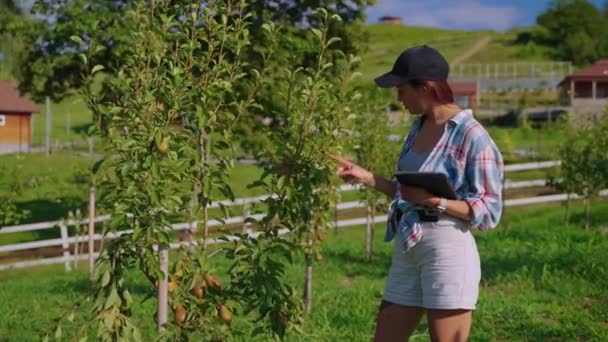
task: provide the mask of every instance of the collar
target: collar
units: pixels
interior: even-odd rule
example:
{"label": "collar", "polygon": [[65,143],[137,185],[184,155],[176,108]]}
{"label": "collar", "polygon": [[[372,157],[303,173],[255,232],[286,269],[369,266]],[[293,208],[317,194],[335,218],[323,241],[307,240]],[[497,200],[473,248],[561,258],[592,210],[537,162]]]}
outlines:
{"label": "collar", "polygon": [[448,121],[455,125],[458,125],[463,123],[474,116],[471,109],[465,109],[452,116]]}
{"label": "collar", "polygon": [[[448,121],[450,123],[455,126],[459,125],[463,123],[469,119],[473,117],[473,113],[471,109],[465,109],[461,111],[452,116]],[[415,119],[416,120],[414,124],[415,125],[421,126],[426,116],[422,115]]]}

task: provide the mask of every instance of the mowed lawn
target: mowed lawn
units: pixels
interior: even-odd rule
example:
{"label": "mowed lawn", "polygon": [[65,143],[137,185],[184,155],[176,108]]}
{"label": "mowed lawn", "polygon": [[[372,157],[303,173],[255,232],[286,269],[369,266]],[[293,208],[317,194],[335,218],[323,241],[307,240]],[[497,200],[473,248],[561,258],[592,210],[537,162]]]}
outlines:
{"label": "mowed lawn", "polygon": [[[526,208],[509,208],[499,228],[492,232],[476,234],[481,257],[483,274],[480,299],[475,313],[471,341],[607,341],[608,337],[608,237],[608,202],[595,201],[592,213],[594,228],[588,232],[582,229],[583,211],[579,202],[574,206],[573,223],[564,227],[561,205],[530,206]],[[390,264],[391,244],[381,242],[383,224],[379,223],[374,247],[376,255],[374,262],[364,262],[364,227],[342,229],[329,235],[328,240],[324,242],[324,261],[315,265],[313,314],[307,318],[302,334],[290,332],[285,340],[292,341],[369,341],[373,332],[375,317]],[[11,271],[0,273],[0,341],[37,341],[52,328],[54,319],[60,315],[78,298],[87,293],[88,283],[84,264],[71,273],[64,273],[62,265]],[[150,300],[135,306],[134,315],[148,341],[155,336],[154,324],[151,318],[155,310],[155,300]],[[154,290],[134,270],[129,277],[137,304]],[[237,318],[232,327],[235,337],[231,341],[253,341],[248,335],[252,327],[236,313]],[[299,288],[303,282],[304,266],[301,257],[289,269],[288,280]],[[64,336],[69,337],[84,320],[78,315],[74,322],[64,327]],[[428,341],[427,325],[423,322],[417,331],[413,340]],[[217,270],[224,268],[226,263],[218,256]]]}

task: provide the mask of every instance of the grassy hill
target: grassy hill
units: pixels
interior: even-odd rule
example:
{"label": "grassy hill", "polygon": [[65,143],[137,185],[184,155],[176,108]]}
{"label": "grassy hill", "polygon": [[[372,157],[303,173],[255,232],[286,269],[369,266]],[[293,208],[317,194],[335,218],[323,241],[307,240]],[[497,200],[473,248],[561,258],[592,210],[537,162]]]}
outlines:
{"label": "grassy hill", "polygon": [[518,34],[528,32],[531,28],[520,28],[505,32],[485,31],[463,31],[389,24],[373,24],[366,27],[368,38],[368,48],[362,54],[361,71],[363,75],[361,82],[371,81],[374,77],[383,72],[391,69],[395,59],[406,48],[424,44],[434,47],[438,50],[451,62],[469,50],[479,41],[485,37],[491,37],[490,43],[463,63],[489,63],[512,62],[541,61],[550,60],[550,48],[533,45],[518,42]]}

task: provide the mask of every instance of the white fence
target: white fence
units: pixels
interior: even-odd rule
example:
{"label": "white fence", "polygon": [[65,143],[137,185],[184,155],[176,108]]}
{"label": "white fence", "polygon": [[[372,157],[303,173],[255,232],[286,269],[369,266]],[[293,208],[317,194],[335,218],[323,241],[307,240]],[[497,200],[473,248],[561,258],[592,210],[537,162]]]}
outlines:
{"label": "white fence", "polygon": [[[10,269],[57,263],[65,263],[66,270],[70,270],[71,262],[88,258],[88,254],[72,255],[69,249],[70,245],[88,242],[90,236],[84,235],[68,237],[67,226],[82,225],[89,223],[88,219],[81,220],[65,220],[4,227],[0,229],[0,234],[6,234],[47,229],[59,228],[61,237],[47,240],[26,242],[0,246],[0,254],[49,247],[62,247],[62,256],[31,260],[14,262],[0,265],[0,271]],[[568,195],[563,194],[505,200],[505,206],[515,206],[562,201],[567,199]],[[505,171],[509,172],[542,169],[560,165],[560,161],[548,161],[505,166]],[[541,179],[525,181],[506,181],[504,189],[517,189],[533,187],[541,187],[546,185],[546,180]],[[256,196],[258,197],[243,198],[232,201],[223,201],[214,203],[210,208],[217,208],[221,204],[228,206],[241,206],[260,202],[269,196]],[[218,220],[211,220],[207,222],[210,227],[245,223],[245,216],[227,218],[222,222]],[[359,225],[366,223],[366,218],[362,217],[337,221],[333,224],[338,228]],[[367,205],[359,200],[337,204],[336,211],[342,210],[363,208]],[[92,235],[93,241],[117,237],[121,235],[131,233],[131,229],[118,232],[109,232],[105,235],[99,234]],[[175,231],[186,230],[198,222],[176,223],[166,229]],[[360,187],[353,185],[345,185],[339,188],[340,192],[356,190]],[[93,218],[96,224],[110,219],[110,215],[104,215]],[[191,242],[171,243],[171,248],[176,249],[182,244],[190,244]],[[376,221],[387,220],[385,215],[375,217]],[[263,215],[248,215],[252,218],[260,219]],[[602,192],[601,196],[608,196],[608,190]],[[218,240],[210,239],[208,243],[218,243]],[[257,234],[248,229],[247,234]],[[569,198],[575,199],[579,197],[573,195]],[[228,238],[236,238],[232,236]]]}

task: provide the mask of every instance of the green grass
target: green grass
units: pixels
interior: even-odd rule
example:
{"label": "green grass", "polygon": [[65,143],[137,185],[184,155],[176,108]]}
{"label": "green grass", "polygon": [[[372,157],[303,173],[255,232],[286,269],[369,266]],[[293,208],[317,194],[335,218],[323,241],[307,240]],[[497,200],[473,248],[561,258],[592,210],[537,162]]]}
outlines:
{"label": "green grass", "polygon": [[[567,227],[562,224],[562,215],[557,205],[533,206],[509,210],[499,227],[493,232],[475,234],[482,262],[482,278],[479,303],[475,312],[471,341],[520,341],[571,340],[602,341],[608,339],[608,261],[608,238],[597,230],[586,232],[581,228],[582,208],[576,204],[573,218],[575,224]],[[323,247],[324,261],[315,265],[313,314],[305,320],[304,334],[289,333],[286,341],[368,341],[372,335],[375,317],[390,264],[391,244],[381,242],[379,233],[374,243],[376,259],[372,262],[364,262],[364,228],[346,228],[330,235]],[[75,272],[65,273],[60,265],[0,273],[0,301],[5,309],[0,312],[0,341],[37,341],[51,329],[54,319],[64,312],[74,300],[87,292],[88,284],[83,265]],[[153,294],[152,289],[134,270],[128,275],[135,299],[134,317],[141,327],[147,340],[151,340],[156,333],[150,316],[154,313],[154,300],[138,304],[146,295]],[[288,270],[288,281],[300,289],[304,271],[303,260],[299,258]],[[238,314],[233,328],[236,334],[235,341],[250,341],[248,334],[250,327]],[[592,213],[596,225],[608,221],[608,202],[597,202]],[[415,332],[416,340],[428,340],[427,326],[424,321]],[[84,320],[78,314],[74,323],[64,326],[64,334],[70,335]],[[222,259],[217,261],[218,270],[226,265]],[[89,305],[84,305],[81,312],[85,313]],[[382,233],[383,223],[376,227]]]}
{"label": "green grass", "polygon": [[364,27],[369,35],[369,45],[367,51],[362,54],[362,62],[360,71],[364,74],[360,81],[368,82],[378,75],[391,69],[395,60],[400,53],[407,48],[419,45],[426,44],[439,50],[449,61],[466,51],[466,49],[474,45],[477,40],[484,36],[488,35],[490,31],[460,31],[423,27],[417,27],[387,24],[375,24]]}
{"label": "green grass", "polygon": [[518,28],[505,32],[483,31],[467,31],[449,30],[425,27],[415,27],[404,25],[381,24],[365,25],[369,37],[367,49],[361,54],[362,60],[360,71],[364,74],[360,81],[367,84],[376,76],[391,69],[395,59],[404,49],[418,45],[426,44],[436,48],[450,61],[464,53],[483,37],[489,36],[493,38],[487,46],[462,63],[498,63],[551,61],[551,48],[530,43],[525,44],[517,41],[518,34],[529,32],[533,28]]}
{"label": "green grass", "polygon": [[[73,96],[65,99],[58,103],[51,103],[51,144],[73,141],[84,140],[86,139],[88,127],[92,122],[92,114],[80,97]],[[33,114],[34,122],[33,145],[44,145],[46,134],[46,103],[38,103],[37,106],[40,112]],[[67,118],[69,114],[70,120],[70,130],[68,126]]]}
{"label": "green grass", "polygon": [[518,28],[502,33],[496,33],[492,35],[492,41],[481,51],[474,55],[464,63],[482,63],[517,62],[527,62],[550,61],[552,60],[550,56],[551,48],[532,44],[525,44],[517,42],[518,33],[529,32],[530,28]]}
{"label": "green grass", "polygon": [[[42,222],[66,218],[70,210],[80,209],[83,216],[87,213],[89,182],[88,173],[94,159],[73,154],[55,153],[47,157],[43,154],[11,155],[0,155],[0,165],[10,166],[13,171],[8,177],[0,178],[0,191],[8,191],[9,184],[16,178],[22,183],[22,191],[16,199],[18,209],[30,211],[28,217],[20,223]],[[258,166],[237,164],[233,170],[230,177],[233,190],[237,198],[253,196],[262,194],[260,189],[248,189],[247,185],[257,179],[261,175],[261,170]],[[53,238],[58,237],[58,230],[41,230],[15,234],[0,235],[0,244],[8,244],[34,240],[44,238]],[[220,214],[218,210],[211,210],[210,215]],[[235,208],[235,213],[240,214],[239,208]]]}

